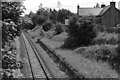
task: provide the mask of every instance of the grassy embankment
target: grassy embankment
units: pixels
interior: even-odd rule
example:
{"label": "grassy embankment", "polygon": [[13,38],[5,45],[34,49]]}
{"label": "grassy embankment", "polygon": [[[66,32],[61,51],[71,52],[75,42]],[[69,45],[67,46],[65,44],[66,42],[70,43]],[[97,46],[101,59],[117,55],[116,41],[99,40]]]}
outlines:
{"label": "grassy embankment", "polygon": [[[114,33],[101,32],[97,34],[97,37],[93,39],[93,43],[91,45],[83,47],[79,47],[73,50],[71,50],[61,49],[61,47],[64,43],[64,41],[67,37],[67,33],[61,33],[60,35],[52,36],[54,32],[55,31],[49,31],[44,34],[44,38],[41,39],[42,41],[56,51],[56,55],[57,54],[61,56],[65,58],[63,59],[66,61],[79,72],[85,75],[85,76],[94,78],[95,77],[113,77],[117,76],[116,70],[119,73],[118,61],[116,61],[117,59],[118,53],[117,55],[118,38],[118,34]],[[36,31],[31,32],[31,35],[35,37],[34,35],[38,34],[36,38],[39,38],[39,29],[35,30]],[[115,69],[116,71],[112,70]]]}

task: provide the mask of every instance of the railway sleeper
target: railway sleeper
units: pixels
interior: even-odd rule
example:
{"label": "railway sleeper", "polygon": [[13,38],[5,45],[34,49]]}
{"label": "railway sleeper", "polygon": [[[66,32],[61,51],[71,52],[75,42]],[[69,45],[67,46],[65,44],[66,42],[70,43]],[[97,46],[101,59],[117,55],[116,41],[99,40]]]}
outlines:
{"label": "railway sleeper", "polygon": [[[60,56],[56,55],[54,50],[53,50],[48,46],[47,46],[38,39],[37,38],[37,42],[35,43],[39,43],[41,47],[45,50],[47,54],[52,54],[51,57],[54,58],[54,62],[58,63],[59,67],[62,71],[66,73],[66,75],[68,75],[69,80],[84,80],[84,79],[83,75],[80,75],[72,69],[71,70],[71,66],[68,66],[70,65],[66,63],[62,61],[61,62],[62,58]],[[50,48],[50,49],[49,50],[49,48]],[[78,78],[78,76],[79,76],[79,77]]]}

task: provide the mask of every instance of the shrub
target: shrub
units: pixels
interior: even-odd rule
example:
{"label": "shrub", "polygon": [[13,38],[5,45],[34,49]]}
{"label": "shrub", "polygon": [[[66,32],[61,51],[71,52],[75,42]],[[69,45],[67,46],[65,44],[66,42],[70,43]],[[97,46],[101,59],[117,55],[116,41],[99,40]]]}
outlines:
{"label": "shrub", "polygon": [[38,15],[37,19],[37,23],[38,25],[42,25],[46,20],[47,19],[43,16]]}
{"label": "shrub", "polygon": [[70,20],[68,30],[68,35],[69,35],[68,39],[69,37],[68,41],[70,40],[72,42],[68,43],[70,42],[65,41],[64,45],[62,46],[67,45],[72,45],[67,47],[72,47],[85,46],[90,45],[93,38],[96,37],[96,31],[94,29],[94,25],[92,21],[92,20],[80,18],[82,19],[79,20],[78,16],[74,16],[70,18]]}
{"label": "shrub", "polygon": [[98,24],[95,25],[95,30],[98,32],[102,32],[106,30],[106,27]]}
{"label": "shrub", "polygon": [[120,45],[119,43],[117,48],[118,49],[116,49],[119,56],[120,56]]}
{"label": "shrub", "polygon": [[54,30],[50,30],[46,32],[44,32],[44,37],[49,38],[47,39],[51,39],[54,35]]}
{"label": "shrub", "polygon": [[108,33],[104,32],[100,33],[102,32],[98,33],[97,37],[93,39],[92,44],[100,44],[98,45],[103,44],[118,44],[119,42],[118,38],[118,34],[112,33]]}
{"label": "shrub", "polygon": [[67,33],[66,32],[62,32],[62,33],[58,35],[54,35],[54,37],[52,37],[52,40],[57,41],[64,42],[67,37]]}
{"label": "shrub", "polygon": [[106,31],[109,33],[120,33],[120,27],[109,27],[111,28],[107,28]]}
{"label": "shrub", "polygon": [[113,57],[111,57],[113,58],[109,61],[112,67],[112,68],[116,69],[119,74],[120,74],[120,45],[119,43],[116,49],[117,55]]}
{"label": "shrub", "polygon": [[76,34],[78,26],[77,22],[78,24],[79,20],[78,16],[74,16],[70,18],[69,26],[67,30],[68,31],[68,35],[71,36],[76,36],[77,32]]}
{"label": "shrub", "polygon": [[43,30],[46,31],[50,31],[48,30],[52,29],[52,27],[53,23],[50,21],[46,21],[43,25]]}
{"label": "shrub", "polygon": [[111,57],[113,57],[117,55],[116,51],[116,47],[112,45],[109,45],[105,44],[103,45],[96,45],[85,47],[81,47],[75,50],[74,53],[78,53],[84,55],[86,57],[87,56],[88,57],[89,55],[89,58],[95,59],[94,58],[99,61],[100,60],[106,61],[111,59]]}
{"label": "shrub", "polygon": [[55,33],[56,31],[55,35],[59,34],[63,32],[63,25],[61,23],[57,23],[55,26]]}
{"label": "shrub", "polygon": [[118,51],[120,47],[120,44],[118,47],[113,45],[103,44],[105,45],[96,45],[85,47],[81,47],[74,50],[74,53],[80,54],[87,58],[96,60],[97,61],[102,61],[110,63],[108,64],[111,65],[111,66],[114,70],[115,68],[117,72],[120,73],[119,70],[120,72],[120,63],[119,65],[120,61],[120,53],[119,55]]}
{"label": "shrub", "polygon": [[76,47],[78,47],[78,43],[77,45],[78,39],[74,37],[69,37],[65,39],[64,43],[61,47],[61,48],[74,49]]}
{"label": "shrub", "polygon": [[33,17],[31,18],[33,25],[32,27],[34,27],[32,28],[36,27],[37,23],[37,20],[38,16],[37,15],[33,15]]}

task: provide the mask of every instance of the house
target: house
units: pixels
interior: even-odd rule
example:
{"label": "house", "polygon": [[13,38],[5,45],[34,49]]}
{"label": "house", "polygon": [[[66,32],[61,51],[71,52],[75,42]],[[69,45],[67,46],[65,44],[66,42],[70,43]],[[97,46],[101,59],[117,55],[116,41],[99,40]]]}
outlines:
{"label": "house", "polygon": [[114,27],[118,24],[120,24],[120,12],[115,6],[115,2],[110,2],[110,5],[106,6],[102,4],[101,7],[91,8],[80,8],[78,4],[77,9],[77,14],[81,17],[83,17],[94,16],[96,21],[98,21],[100,25],[102,25],[108,27]]}

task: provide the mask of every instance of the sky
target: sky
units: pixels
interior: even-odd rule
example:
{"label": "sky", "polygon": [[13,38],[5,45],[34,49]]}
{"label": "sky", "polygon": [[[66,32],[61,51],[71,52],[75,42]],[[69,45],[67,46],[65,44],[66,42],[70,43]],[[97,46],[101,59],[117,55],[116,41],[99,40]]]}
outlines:
{"label": "sky", "polygon": [[26,8],[25,13],[25,14],[29,14],[30,10],[31,11],[35,13],[37,9],[38,10],[40,3],[42,3],[44,8],[45,7],[46,7],[58,10],[59,8],[57,6],[58,2],[62,3],[61,4],[60,8],[62,8],[70,10],[72,12],[76,13],[77,11],[77,5],[79,4],[80,7],[94,7],[98,2],[100,5],[104,3],[104,4],[109,5],[111,1],[112,1],[116,2],[116,6],[118,9],[118,3],[120,0],[25,0],[23,4],[23,6],[24,4]]}

